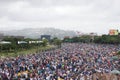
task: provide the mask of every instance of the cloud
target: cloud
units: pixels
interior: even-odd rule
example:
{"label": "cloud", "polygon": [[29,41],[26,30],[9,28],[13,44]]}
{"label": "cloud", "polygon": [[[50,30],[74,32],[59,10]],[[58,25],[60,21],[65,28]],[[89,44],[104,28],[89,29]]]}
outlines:
{"label": "cloud", "polygon": [[93,3],[91,2],[96,0],[90,0],[92,1],[88,0],[35,0],[37,1],[32,0],[28,0],[29,3],[34,6],[39,7],[39,6],[43,7],[47,7],[50,6],[48,7],[53,6],[64,6],[68,5],[72,6],[79,5],[77,6],[82,5],[87,5],[91,3]]}
{"label": "cloud", "polygon": [[63,29],[76,30],[84,31],[89,32],[96,31],[99,33],[107,33],[107,30],[111,28],[116,28],[120,29],[118,26],[119,26],[120,20],[119,0],[0,0],[0,28],[3,29],[11,29],[15,28],[16,30],[19,26],[19,30],[20,29],[28,27],[36,27],[34,28],[41,27],[48,27],[50,26]]}

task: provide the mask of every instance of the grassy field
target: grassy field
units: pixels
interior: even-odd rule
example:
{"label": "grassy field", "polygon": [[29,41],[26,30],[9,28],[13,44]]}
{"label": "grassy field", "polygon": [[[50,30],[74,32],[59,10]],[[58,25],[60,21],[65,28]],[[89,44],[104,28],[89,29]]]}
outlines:
{"label": "grassy field", "polygon": [[6,53],[8,52],[4,53],[0,53],[0,58],[12,57],[16,57],[20,55],[32,54],[38,52],[39,51],[46,50],[50,49],[54,47],[53,45],[49,45],[45,47],[37,47],[27,50],[16,51],[9,53],[11,52]]}

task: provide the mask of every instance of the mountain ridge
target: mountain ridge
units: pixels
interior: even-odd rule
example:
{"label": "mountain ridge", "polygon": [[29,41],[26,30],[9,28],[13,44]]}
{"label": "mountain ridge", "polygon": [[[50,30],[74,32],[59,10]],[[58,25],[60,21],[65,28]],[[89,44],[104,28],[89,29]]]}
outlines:
{"label": "mountain ridge", "polygon": [[52,39],[53,37],[57,37],[61,39],[62,39],[66,36],[70,36],[71,37],[76,36],[76,32],[71,30],[72,31],[68,30],[65,30],[53,28],[24,28],[26,29],[16,30],[2,31],[4,34],[4,35],[13,36],[25,36],[25,38],[34,38],[35,39],[40,38],[41,35],[51,35]]}

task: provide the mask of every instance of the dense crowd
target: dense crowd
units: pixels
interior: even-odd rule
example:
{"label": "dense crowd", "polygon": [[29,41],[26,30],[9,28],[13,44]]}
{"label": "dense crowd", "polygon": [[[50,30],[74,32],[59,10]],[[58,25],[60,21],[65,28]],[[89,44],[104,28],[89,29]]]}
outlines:
{"label": "dense crowd", "polygon": [[[101,44],[95,44],[77,43],[64,43],[66,44],[62,44],[61,48],[57,49],[53,49],[48,51],[38,52],[39,53],[30,54],[22,56],[19,56],[15,58],[12,58],[0,59],[0,79],[5,80],[99,80],[101,79],[92,75],[99,73],[99,75],[106,74],[111,74],[111,71],[116,70],[120,71],[120,58],[116,59],[113,58],[114,54],[111,53],[116,52],[120,50],[120,46],[119,45]],[[120,76],[119,74],[118,77]],[[102,78],[101,80],[103,80]]]}

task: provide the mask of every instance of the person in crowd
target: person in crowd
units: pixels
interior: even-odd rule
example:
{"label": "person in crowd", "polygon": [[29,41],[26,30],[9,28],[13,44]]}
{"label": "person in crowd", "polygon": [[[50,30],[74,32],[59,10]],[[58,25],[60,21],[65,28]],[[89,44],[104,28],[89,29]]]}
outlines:
{"label": "person in crowd", "polygon": [[[5,80],[104,80],[102,79],[107,80],[106,74],[107,75],[111,75],[111,71],[115,69],[118,70],[120,70],[120,58],[116,59],[111,58],[113,57],[112,53],[120,50],[120,46],[116,45],[104,44],[95,44],[77,43],[63,43],[61,47],[62,48],[50,50],[42,52],[35,53],[22,56],[19,56],[15,58],[12,58],[0,59],[0,79]],[[119,77],[119,74],[118,76],[114,75],[113,77]]]}

